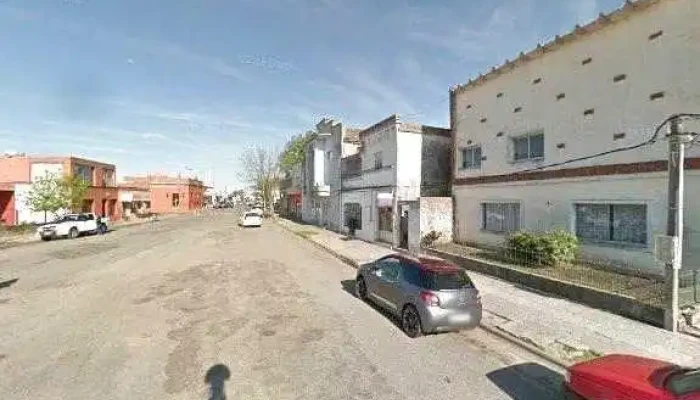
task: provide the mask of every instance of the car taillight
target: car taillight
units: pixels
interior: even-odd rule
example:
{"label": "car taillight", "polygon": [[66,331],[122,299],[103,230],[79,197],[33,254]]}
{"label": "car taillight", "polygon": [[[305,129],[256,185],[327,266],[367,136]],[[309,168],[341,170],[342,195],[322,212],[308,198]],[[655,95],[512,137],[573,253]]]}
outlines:
{"label": "car taillight", "polygon": [[440,305],[440,301],[438,296],[428,291],[421,291],[419,296],[421,300],[422,301],[428,306],[438,306]]}

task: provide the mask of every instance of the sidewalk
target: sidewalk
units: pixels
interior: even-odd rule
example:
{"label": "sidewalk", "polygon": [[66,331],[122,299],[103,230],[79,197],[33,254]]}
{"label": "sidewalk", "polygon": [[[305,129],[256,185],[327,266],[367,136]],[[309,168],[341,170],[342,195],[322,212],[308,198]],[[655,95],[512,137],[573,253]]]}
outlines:
{"label": "sidewalk", "polygon": [[[682,334],[675,335],[665,330],[559,298],[533,292],[510,283],[475,273],[468,272],[481,292],[484,309],[482,328],[514,341],[562,365],[568,365],[581,360],[611,353],[626,353],[662,359],[688,366],[700,366],[700,339]],[[345,240],[344,236],[314,226],[298,224],[285,219],[277,219],[279,225],[309,240],[347,262],[354,265],[366,263],[387,254],[393,253],[392,249],[358,240]]]}

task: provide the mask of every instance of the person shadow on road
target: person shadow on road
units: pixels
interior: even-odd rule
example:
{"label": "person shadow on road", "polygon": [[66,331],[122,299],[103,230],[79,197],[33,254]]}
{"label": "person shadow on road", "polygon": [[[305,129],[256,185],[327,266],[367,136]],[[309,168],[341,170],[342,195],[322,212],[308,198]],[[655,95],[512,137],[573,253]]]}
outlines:
{"label": "person shadow on road", "polygon": [[205,383],[209,384],[210,388],[210,395],[209,400],[226,400],[225,387],[225,381],[230,378],[230,370],[225,364],[218,364],[210,367],[205,376]]}

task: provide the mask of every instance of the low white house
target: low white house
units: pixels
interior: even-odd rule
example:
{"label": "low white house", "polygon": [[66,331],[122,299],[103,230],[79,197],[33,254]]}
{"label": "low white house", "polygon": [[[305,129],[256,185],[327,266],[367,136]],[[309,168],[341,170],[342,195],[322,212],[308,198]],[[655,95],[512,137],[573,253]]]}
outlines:
{"label": "low white house", "polygon": [[402,245],[403,235],[400,217],[422,196],[437,197],[450,195],[450,159],[452,143],[450,130],[412,123],[401,122],[395,114],[359,133],[360,151],[356,154],[343,159],[342,168],[342,185],[341,200],[343,207],[344,227],[347,228],[352,219],[356,225],[356,236],[364,240],[385,242],[395,246]]}
{"label": "low white house", "polygon": [[[664,268],[653,259],[654,237],[666,231],[668,143],[662,137],[654,144],[574,163],[568,160],[641,143],[651,138],[657,125],[673,113],[700,112],[700,27],[700,2],[696,0],[640,0],[627,3],[620,9],[534,49],[451,91],[451,125],[454,132],[454,163],[455,240],[480,244],[500,245],[508,233],[519,230],[565,229],[579,236],[584,256],[612,262],[620,266],[660,274]],[[700,146],[695,145],[687,152],[684,268],[700,268],[700,209],[695,201],[700,195]],[[688,123],[686,129],[700,130]]]}

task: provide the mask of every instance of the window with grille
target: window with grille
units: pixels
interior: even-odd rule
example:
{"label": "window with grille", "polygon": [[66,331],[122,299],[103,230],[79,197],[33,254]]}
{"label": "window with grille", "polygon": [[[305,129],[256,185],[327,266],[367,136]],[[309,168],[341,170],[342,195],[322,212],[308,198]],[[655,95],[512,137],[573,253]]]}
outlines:
{"label": "window with grille", "polygon": [[520,228],[520,203],[482,203],[482,230],[497,233],[517,232]]}
{"label": "window with grille", "polygon": [[382,152],[377,152],[375,153],[374,154],[374,168],[376,169],[380,169],[383,167]]}
{"label": "window with grille", "polygon": [[74,176],[79,177],[90,185],[94,184],[93,183],[93,168],[89,167],[90,166],[82,165],[78,164],[73,167]]}
{"label": "window with grille", "polygon": [[523,136],[512,138],[513,150],[513,160],[516,161],[539,160],[544,158],[544,133],[536,133]]}
{"label": "window with grille", "polygon": [[470,147],[461,149],[462,154],[462,158],[461,169],[477,169],[481,168],[482,154],[481,146],[474,146]]}
{"label": "window with grille", "polygon": [[350,220],[354,221],[355,227],[358,230],[362,230],[362,206],[358,203],[344,203],[344,219],[346,227],[350,227]]}
{"label": "window with grille", "polygon": [[575,204],[575,211],[576,235],[582,239],[598,242],[611,242],[615,243],[643,245],[647,244],[647,206],[643,204]]}

